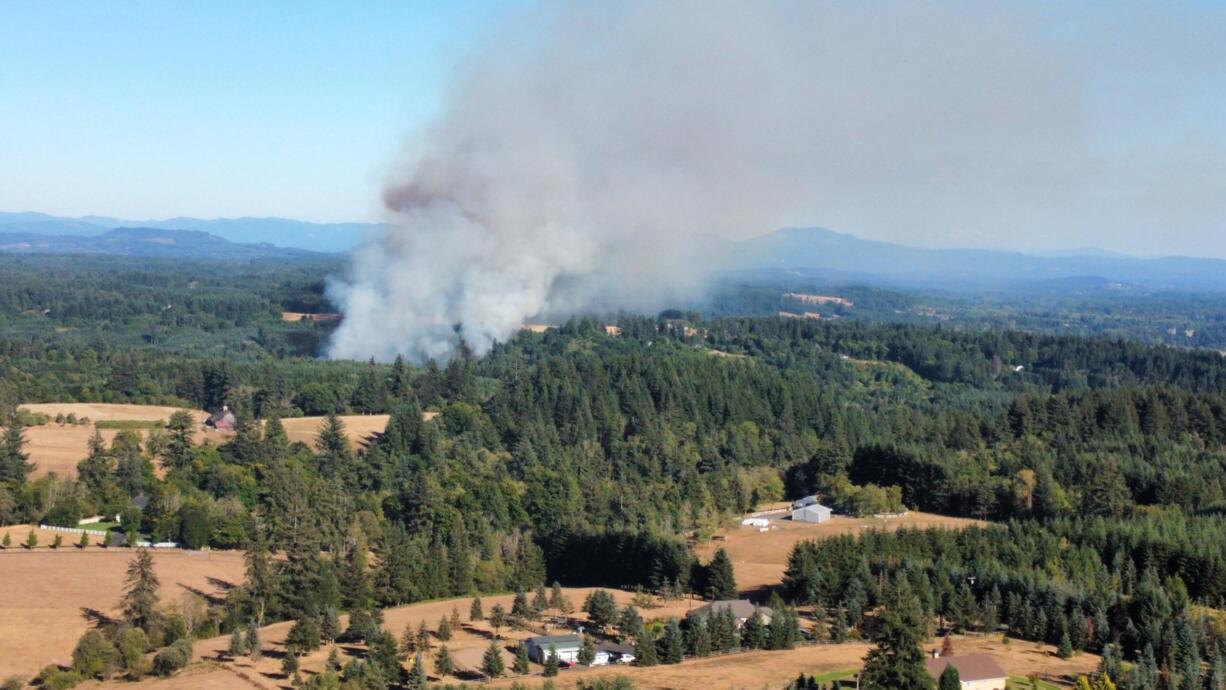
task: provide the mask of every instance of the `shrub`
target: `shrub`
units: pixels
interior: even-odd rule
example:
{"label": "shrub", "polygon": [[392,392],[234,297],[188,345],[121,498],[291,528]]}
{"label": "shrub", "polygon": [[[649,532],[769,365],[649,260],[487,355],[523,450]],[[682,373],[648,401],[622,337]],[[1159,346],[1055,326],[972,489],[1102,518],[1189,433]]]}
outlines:
{"label": "shrub", "polygon": [[19,676],[14,676],[7,677],[0,685],[0,690],[22,690],[25,686],[25,679]]}
{"label": "shrub", "polygon": [[153,660],[153,670],[157,675],[168,676],[185,667],[191,659],[192,649],[191,642],[185,639],[179,639],[168,647],[159,651]]}
{"label": "shrub", "polygon": [[113,644],[99,632],[95,630],[90,630],[83,635],[78,642],[73,652],[73,669],[84,678],[91,678],[106,674],[113,669],[118,661],[118,653]]}

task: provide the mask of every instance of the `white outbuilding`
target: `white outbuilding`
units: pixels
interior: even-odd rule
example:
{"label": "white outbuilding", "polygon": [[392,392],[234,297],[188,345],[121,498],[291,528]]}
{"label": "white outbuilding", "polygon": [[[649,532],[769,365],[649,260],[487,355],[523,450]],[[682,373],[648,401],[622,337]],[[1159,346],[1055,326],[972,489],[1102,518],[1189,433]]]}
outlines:
{"label": "white outbuilding", "polygon": [[832,515],[831,509],[818,503],[814,502],[792,510],[792,520],[795,522],[820,523],[824,522],[830,519]]}

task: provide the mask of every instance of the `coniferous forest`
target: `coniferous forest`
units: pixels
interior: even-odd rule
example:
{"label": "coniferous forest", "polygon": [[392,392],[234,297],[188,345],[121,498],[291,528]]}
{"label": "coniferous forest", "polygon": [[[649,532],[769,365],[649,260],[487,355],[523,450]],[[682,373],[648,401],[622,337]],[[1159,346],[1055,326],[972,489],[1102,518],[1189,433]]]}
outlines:
{"label": "coniferous forest", "polygon": [[[1133,340],[867,320],[819,321],[685,312],[576,318],[544,333],[521,333],[486,355],[424,365],[320,360],[329,324],[281,321],[281,311],[327,312],[322,266],[292,264],[242,268],[202,264],[192,270],[119,260],[74,261],[70,281],[42,283],[40,260],[24,259],[0,292],[0,411],[6,423],[0,449],[0,523],[75,524],[83,515],[122,514],[126,528],[152,540],[248,552],[247,582],[229,595],[216,627],[227,635],[256,621],[323,619],[348,611],[355,636],[370,635],[380,607],[477,592],[530,591],[543,583],[706,592],[713,578],[686,546],[760,504],[816,493],[841,513],[868,514],[909,509],[982,519],[990,525],[961,531],[874,532],[801,544],[791,557],[781,596],[810,608],[832,634],[861,626],[885,603],[907,599],[920,626],[989,631],[1102,654],[1108,674],[1130,690],[1212,688],[1226,648],[1226,359],[1216,351],[1172,348]],[[35,476],[24,452],[19,404],[46,401],[130,402],[237,411],[240,427],[221,445],[195,445],[191,419],[178,416],[145,440],[132,432],[93,442],[75,477]],[[351,449],[338,414],[390,413],[387,429],[362,448]],[[314,444],[290,443],[280,420],[303,415],[327,416]]]}

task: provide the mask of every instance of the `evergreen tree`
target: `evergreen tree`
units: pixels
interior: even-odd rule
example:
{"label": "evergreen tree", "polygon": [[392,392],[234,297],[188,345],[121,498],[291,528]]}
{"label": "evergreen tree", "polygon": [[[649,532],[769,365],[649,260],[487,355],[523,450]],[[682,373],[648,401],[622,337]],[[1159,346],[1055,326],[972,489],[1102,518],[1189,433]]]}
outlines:
{"label": "evergreen tree", "polygon": [[470,608],[469,615],[469,622],[479,622],[483,620],[484,616],[481,598],[477,596],[473,598]]}
{"label": "evergreen tree", "polygon": [[538,585],[531,602],[531,612],[533,618],[537,618],[549,607],[548,598],[545,589],[543,585]]}
{"label": "evergreen tree", "polygon": [[920,611],[909,592],[898,593],[884,611],[874,638],[876,646],[867,655],[862,676],[862,687],[866,690],[932,690],[934,684],[924,665],[924,655],[921,644],[925,627]]}
{"label": "evergreen tree", "polygon": [[500,630],[506,623],[506,614],[503,608],[500,604],[495,604],[491,609],[489,619],[489,623],[494,629],[496,638],[500,636]]}
{"label": "evergreen tree", "polygon": [[505,667],[501,652],[496,640],[491,640],[490,644],[487,648],[483,657],[481,670],[487,677],[492,679],[504,675]]}
{"label": "evergreen tree", "polygon": [[445,642],[451,639],[452,635],[450,620],[445,616],[440,619],[436,632],[436,635],[439,640]]}
{"label": "evergreen tree", "polygon": [[321,644],[321,637],[319,625],[313,617],[305,617],[296,621],[287,635],[286,645],[294,647],[302,653],[307,653],[319,648]]}
{"label": "evergreen tree", "polygon": [[938,685],[938,690],[961,690],[961,685],[960,676],[956,667],[952,664],[947,664],[939,678]]}
{"label": "evergreen tree", "polygon": [[411,690],[425,690],[428,683],[428,678],[424,666],[425,664],[422,653],[418,653],[410,661],[405,687]]}
{"label": "evergreen tree", "polygon": [[340,627],[339,615],[334,607],[329,607],[325,609],[320,621],[320,635],[323,640],[330,644],[335,641],[341,632]]}
{"label": "evergreen tree", "polygon": [[522,621],[527,620],[531,617],[531,612],[528,599],[525,593],[521,591],[516,593],[514,597],[511,612],[512,616]]}
{"label": "evergreen tree", "polygon": [[561,611],[563,600],[565,597],[561,586],[559,582],[555,581],[551,586],[549,602],[549,608]]}
{"label": "evergreen tree", "polygon": [[705,594],[708,599],[717,600],[732,600],[738,598],[738,593],[732,563],[725,550],[721,547],[716,552],[706,570],[706,587]]}
{"label": "evergreen tree", "polygon": [[194,449],[193,436],[196,424],[190,413],[184,410],[178,410],[170,416],[167,424],[168,438],[161,457],[164,468],[168,471],[187,467],[192,463]]}
{"label": "evergreen tree", "polygon": [[515,658],[513,662],[512,669],[515,674],[525,675],[530,672],[530,660],[526,642],[517,646]]}
{"label": "evergreen tree", "polygon": [[30,473],[35,469],[35,465],[28,462],[29,456],[24,450],[25,441],[24,434],[24,425],[15,411],[9,415],[6,421],[4,434],[0,439],[0,485],[8,481],[17,487],[25,484]]}
{"label": "evergreen tree", "polygon": [[158,619],[158,591],[160,583],[154,571],[153,559],[148,549],[138,549],[127,568],[125,584],[125,591],[120,603],[123,620],[132,626],[140,628],[148,633],[152,630]]}
{"label": "evergreen tree", "polygon": [[753,615],[744,623],[741,632],[741,643],[743,647],[750,650],[764,648],[766,641],[765,628],[763,619],[760,613],[755,610]]}
{"label": "evergreen tree", "polygon": [[282,659],[281,666],[282,675],[289,679],[298,673],[300,668],[300,663],[298,657],[298,650],[291,647],[286,650]]}
{"label": "evergreen tree", "polygon": [[656,641],[646,629],[643,629],[639,637],[635,638],[635,658],[634,662],[635,666],[650,667],[659,664],[659,658],[656,647]]}
{"label": "evergreen tree", "polygon": [[612,595],[607,590],[597,589],[587,596],[584,606],[584,610],[593,626],[602,630],[608,627],[614,620],[618,614],[616,602]]}
{"label": "evergreen tree", "polygon": [[230,636],[229,643],[227,650],[228,655],[233,659],[245,655],[247,651],[242,629],[236,627]]}
{"label": "evergreen tree", "polygon": [[666,664],[673,664],[680,663],[684,656],[684,638],[676,618],[670,618],[665,625],[663,633],[658,645],[658,654],[660,662]]}
{"label": "evergreen tree", "polygon": [[551,645],[546,655],[543,667],[543,675],[546,677],[554,677],[559,673],[560,661],[555,647]]}
{"label": "evergreen tree", "polygon": [[454,663],[450,655],[446,645],[441,645],[438,652],[435,657],[434,666],[435,671],[438,675],[443,676],[452,675],[455,670]]}
{"label": "evergreen tree", "polygon": [[249,656],[253,661],[257,661],[262,658],[263,650],[259,632],[259,628],[255,621],[251,621],[247,628],[245,645]]}
{"label": "evergreen tree", "polygon": [[36,534],[31,529],[28,533],[25,543],[27,549],[32,550],[37,547],[38,542],[38,538]]}
{"label": "evergreen tree", "polygon": [[591,636],[584,634],[582,644],[577,656],[578,663],[589,667],[595,661],[596,653],[596,646]]}

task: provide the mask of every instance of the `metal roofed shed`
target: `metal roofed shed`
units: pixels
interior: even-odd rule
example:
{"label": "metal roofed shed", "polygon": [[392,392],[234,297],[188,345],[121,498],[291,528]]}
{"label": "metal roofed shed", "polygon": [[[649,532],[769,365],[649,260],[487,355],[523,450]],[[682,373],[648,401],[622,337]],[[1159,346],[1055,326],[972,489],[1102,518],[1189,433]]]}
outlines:
{"label": "metal roofed shed", "polygon": [[582,640],[578,634],[570,634],[566,635],[530,637],[526,642],[530,659],[538,663],[544,663],[551,651],[556,654],[560,662],[572,664],[577,662],[578,654],[582,644]]}
{"label": "metal roofed shed", "polygon": [[832,516],[832,509],[815,502],[798,508],[794,509],[791,517],[794,522],[821,523],[829,520]]}

